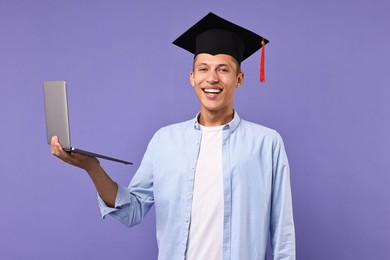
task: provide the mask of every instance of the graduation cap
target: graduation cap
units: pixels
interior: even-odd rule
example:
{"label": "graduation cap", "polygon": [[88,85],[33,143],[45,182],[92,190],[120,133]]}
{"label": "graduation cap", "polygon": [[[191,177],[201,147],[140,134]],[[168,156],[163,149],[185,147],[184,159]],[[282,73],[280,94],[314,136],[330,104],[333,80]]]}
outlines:
{"label": "graduation cap", "polygon": [[202,53],[207,53],[212,55],[221,54],[226,54],[231,56],[236,59],[239,64],[258,50],[262,48],[261,64],[260,69],[260,80],[262,83],[265,79],[264,74],[264,52],[265,48],[264,47],[269,41],[263,37],[255,33],[222,18],[210,12],[173,42],[176,45],[196,55]]}

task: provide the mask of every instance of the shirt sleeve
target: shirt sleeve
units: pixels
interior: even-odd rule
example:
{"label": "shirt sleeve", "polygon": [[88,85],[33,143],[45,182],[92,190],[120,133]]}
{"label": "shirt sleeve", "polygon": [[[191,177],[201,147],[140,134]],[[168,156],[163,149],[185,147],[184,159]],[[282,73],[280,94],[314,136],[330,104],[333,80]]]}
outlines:
{"label": "shirt sleeve", "polygon": [[290,171],[287,157],[282,139],[277,132],[273,147],[273,179],[272,200],[271,223],[271,236],[274,259],[294,260],[296,259],[295,252],[295,230],[293,217],[292,200],[290,182]]}
{"label": "shirt sleeve", "polygon": [[115,201],[115,208],[108,207],[101,197],[98,195],[98,201],[101,214],[104,219],[106,215],[110,215],[122,223],[127,226],[133,226],[141,222],[141,221],[150,209],[154,203],[153,188],[153,162],[152,164],[153,139],[151,140],[143,158],[140,166],[129,185],[126,189],[118,184],[118,189]]}
{"label": "shirt sleeve", "polygon": [[125,205],[131,203],[131,198],[130,198],[128,190],[123,187],[119,185],[118,184],[118,189],[115,201],[115,206],[114,208],[107,206],[107,205],[102,198],[98,195],[98,202],[100,211],[102,218],[105,218],[105,216],[120,209]]}

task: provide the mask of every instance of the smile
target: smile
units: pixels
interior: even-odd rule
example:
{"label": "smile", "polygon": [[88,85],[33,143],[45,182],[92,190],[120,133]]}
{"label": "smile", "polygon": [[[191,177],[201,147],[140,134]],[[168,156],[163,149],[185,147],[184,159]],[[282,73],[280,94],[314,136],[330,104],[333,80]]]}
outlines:
{"label": "smile", "polygon": [[210,88],[207,88],[203,89],[204,92],[208,94],[218,94],[222,92],[222,89]]}

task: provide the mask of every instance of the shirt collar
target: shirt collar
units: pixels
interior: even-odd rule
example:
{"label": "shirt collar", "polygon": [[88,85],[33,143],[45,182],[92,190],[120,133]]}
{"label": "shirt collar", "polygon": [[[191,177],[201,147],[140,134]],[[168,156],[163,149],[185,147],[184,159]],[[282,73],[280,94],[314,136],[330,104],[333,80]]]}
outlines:
{"label": "shirt collar", "polygon": [[[241,120],[237,112],[234,109],[234,116],[232,120],[222,128],[225,129],[223,130],[228,129],[230,130],[230,132],[234,132],[238,126]],[[200,113],[199,111],[194,119],[194,128],[198,130],[200,130],[200,125],[198,121],[198,120]]]}

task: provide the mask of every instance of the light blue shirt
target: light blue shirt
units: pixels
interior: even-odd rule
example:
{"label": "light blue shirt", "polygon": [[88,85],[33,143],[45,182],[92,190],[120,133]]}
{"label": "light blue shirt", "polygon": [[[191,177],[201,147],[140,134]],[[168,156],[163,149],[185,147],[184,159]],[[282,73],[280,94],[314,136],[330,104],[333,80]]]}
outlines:
{"label": "light blue shirt", "polygon": [[[276,131],[241,119],[236,112],[234,119],[223,127],[222,151],[224,198],[223,260],[265,260],[267,244],[270,235],[274,259],[295,259],[295,237],[290,184],[289,167],[282,139]],[[175,260],[184,259],[189,232],[195,172],[202,134],[197,118],[162,128],[152,138],[138,170],[127,188],[119,186],[114,208],[108,208],[100,197],[99,204],[103,218],[107,213],[129,227],[138,224],[154,204],[155,205],[157,238],[160,260]]]}

